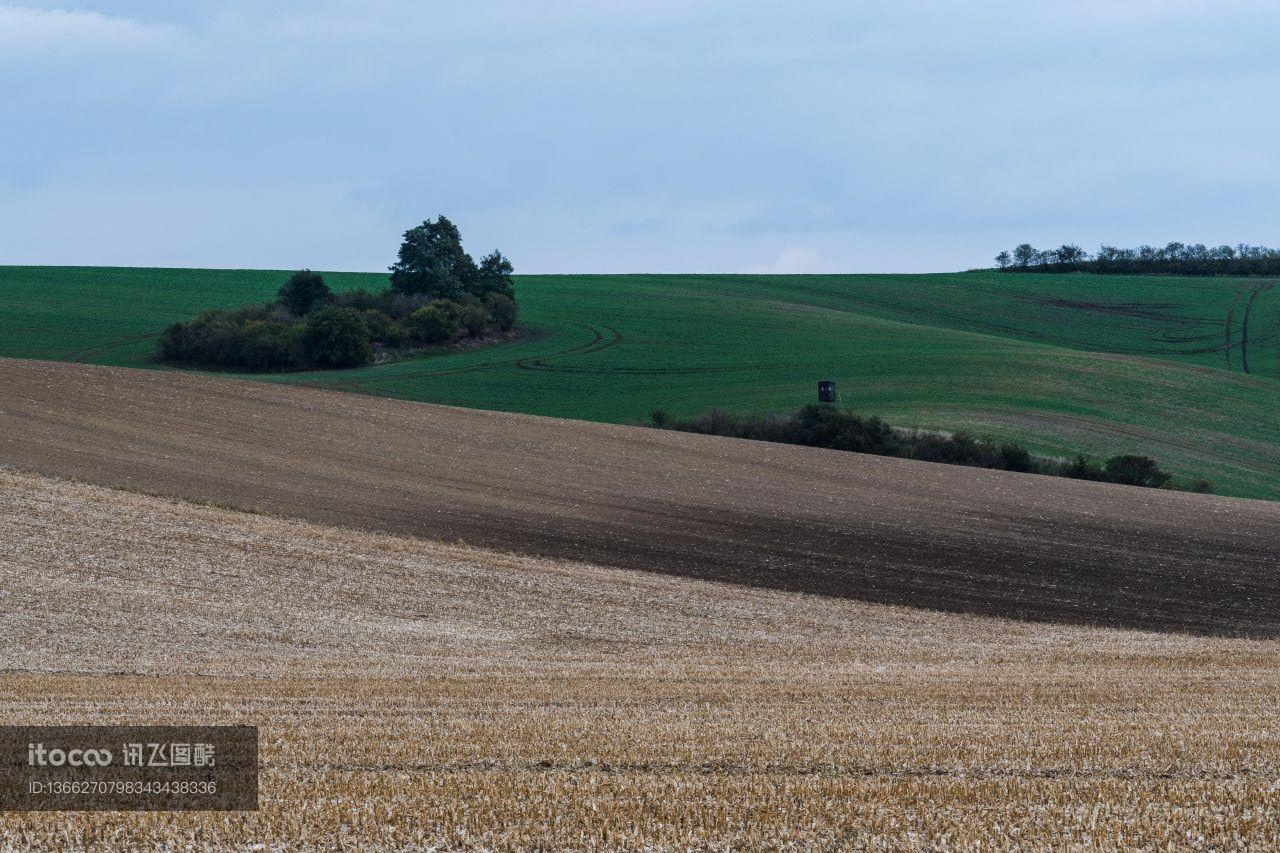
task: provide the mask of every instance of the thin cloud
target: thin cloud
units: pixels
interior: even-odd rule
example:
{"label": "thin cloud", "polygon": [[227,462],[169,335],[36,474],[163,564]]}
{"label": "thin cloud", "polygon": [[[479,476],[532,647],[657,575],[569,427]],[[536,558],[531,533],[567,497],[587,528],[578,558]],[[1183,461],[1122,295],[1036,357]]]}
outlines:
{"label": "thin cloud", "polygon": [[12,5],[0,5],[0,46],[7,55],[64,50],[75,51],[129,50],[170,43],[181,32],[172,26],[149,24],[132,18],[112,17],[93,11],[78,11],[59,9],[42,9]]}

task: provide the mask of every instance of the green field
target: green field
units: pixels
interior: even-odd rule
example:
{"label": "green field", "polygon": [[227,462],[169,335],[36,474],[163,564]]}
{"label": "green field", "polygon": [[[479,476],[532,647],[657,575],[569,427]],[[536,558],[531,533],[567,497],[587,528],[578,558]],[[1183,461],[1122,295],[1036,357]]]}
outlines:
{"label": "green field", "polygon": [[[1240,339],[1251,289],[1267,284],[1256,280],[977,273],[905,276],[517,276],[522,323],[535,333],[520,342],[345,371],[302,373],[258,378],[457,405],[625,423],[644,423],[653,408],[687,416],[715,406],[741,413],[790,409],[814,399],[817,378],[837,378],[844,406],[907,426],[975,431],[1018,439],[1042,454],[1145,452],[1182,477],[1207,477],[1221,494],[1280,499],[1280,287],[1254,297],[1248,323],[1248,375],[1242,371]],[[209,308],[270,299],[287,274],[276,271],[247,271],[0,267],[0,355],[148,367],[155,335],[167,324]],[[384,287],[385,275],[325,273],[334,289]]]}

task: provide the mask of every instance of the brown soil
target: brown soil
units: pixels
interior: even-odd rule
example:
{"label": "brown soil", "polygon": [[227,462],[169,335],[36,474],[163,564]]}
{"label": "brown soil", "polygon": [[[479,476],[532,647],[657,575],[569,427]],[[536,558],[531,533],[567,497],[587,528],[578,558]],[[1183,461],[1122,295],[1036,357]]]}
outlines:
{"label": "brown soil", "polygon": [[1023,618],[1217,634],[1280,636],[1280,504],[1138,489],[635,428],[477,411],[206,377],[56,363],[0,360],[0,465],[344,525],[653,571],[877,602]]}

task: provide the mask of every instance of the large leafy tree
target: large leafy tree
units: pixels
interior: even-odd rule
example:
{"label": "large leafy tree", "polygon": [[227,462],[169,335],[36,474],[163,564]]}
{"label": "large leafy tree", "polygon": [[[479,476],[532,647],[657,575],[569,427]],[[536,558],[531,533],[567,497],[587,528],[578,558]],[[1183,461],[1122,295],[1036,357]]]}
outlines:
{"label": "large leafy tree", "polygon": [[459,229],[442,214],[434,221],[428,220],[406,232],[395,264],[391,266],[391,285],[394,290],[407,294],[424,294],[434,298],[459,299],[477,288],[479,271],[473,259],[463,250]]}

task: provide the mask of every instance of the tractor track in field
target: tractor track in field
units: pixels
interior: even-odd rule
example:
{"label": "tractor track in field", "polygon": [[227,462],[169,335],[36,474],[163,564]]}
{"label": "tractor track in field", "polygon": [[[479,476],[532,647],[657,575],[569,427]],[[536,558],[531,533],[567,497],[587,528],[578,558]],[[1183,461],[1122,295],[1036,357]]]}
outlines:
{"label": "tractor track in field", "polygon": [[1272,289],[1275,284],[1268,283],[1258,285],[1252,288],[1242,316],[1240,341],[1241,363],[1241,371],[1249,374],[1248,358],[1249,320],[1256,301],[1261,293]]}
{"label": "tractor track in field", "polygon": [[525,357],[516,361],[515,366],[525,370],[605,375],[689,375],[720,372],[733,372],[744,368],[735,366],[713,367],[661,368],[601,367],[549,364],[550,361],[597,353],[615,346],[624,340],[623,335],[614,327],[607,325],[598,328],[589,324],[579,323],[594,334],[593,340],[581,347],[546,356]]}
{"label": "tractor track in field", "polygon": [[[332,524],[718,581],[925,608],[1028,619],[1227,635],[1280,637],[1280,504],[1150,490],[648,429],[428,405],[332,391],[188,374],[6,359],[0,370],[0,466]],[[608,343],[605,333],[577,350]]]}
{"label": "tractor track in field", "polygon": [[356,393],[368,393],[367,389],[371,386],[417,379],[465,374],[510,367],[529,369],[525,364],[547,359],[569,357],[600,351],[616,344],[621,340],[621,335],[610,328],[613,337],[607,340],[605,333],[598,328],[586,323],[571,321],[592,334],[592,339],[586,343],[548,354],[502,359],[454,368],[402,372],[387,376],[373,377],[347,382],[318,381],[299,383],[300,387],[309,387],[348,391]]}
{"label": "tractor track in field", "polygon": [[67,360],[74,363],[87,363],[90,359],[112,350],[138,343],[155,340],[159,333],[119,340],[112,343],[88,348],[72,353]]}
{"label": "tractor track in field", "polygon": [[1234,316],[1237,309],[1241,293],[1239,289],[1234,292],[1232,303],[1226,318],[1223,351],[1224,352],[1225,364],[1227,370],[1231,370],[1231,352],[1233,344],[1233,326]]}
{"label": "tractor track in field", "polygon": [[1250,374],[1248,359],[1249,331],[1249,322],[1256,302],[1261,293],[1272,290],[1275,286],[1275,282],[1263,282],[1244,288],[1237,288],[1234,293],[1232,303],[1225,320],[1224,342],[1221,348],[1224,355],[1226,369],[1231,371],[1231,354],[1233,347],[1234,320],[1242,298],[1247,291],[1248,295],[1244,305],[1240,325],[1238,349],[1240,354],[1241,372]]}
{"label": "tractor track in field", "polygon": [[[591,341],[551,353],[490,361],[479,364],[440,370],[423,370],[345,382],[320,381],[299,383],[303,386],[347,391],[355,393],[370,393],[370,387],[408,380],[465,374],[504,368],[513,368],[532,371],[608,375],[684,375],[721,372],[730,372],[745,369],[737,366],[711,367],[666,368],[592,367],[557,364],[549,362],[599,353],[624,341],[623,335],[614,327],[607,325],[598,326],[578,321],[569,321],[591,334]],[[567,318],[550,318],[562,320]]]}

